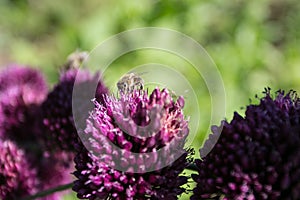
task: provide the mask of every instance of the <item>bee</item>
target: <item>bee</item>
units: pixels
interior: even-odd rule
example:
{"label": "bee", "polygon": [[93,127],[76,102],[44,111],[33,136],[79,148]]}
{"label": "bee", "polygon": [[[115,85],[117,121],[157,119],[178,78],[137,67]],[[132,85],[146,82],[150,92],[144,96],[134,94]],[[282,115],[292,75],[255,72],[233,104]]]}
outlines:
{"label": "bee", "polygon": [[129,93],[133,92],[135,90],[142,90],[144,87],[144,81],[141,77],[134,73],[128,73],[130,74],[126,74],[123,76],[121,78],[117,83],[117,87],[120,93],[128,94]]}
{"label": "bee", "polygon": [[79,69],[81,65],[87,58],[89,54],[87,53],[89,52],[81,51],[83,52],[77,51],[76,51],[72,53],[68,56],[66,64],[64,66],[65,69],[70,69],[72,68]]}

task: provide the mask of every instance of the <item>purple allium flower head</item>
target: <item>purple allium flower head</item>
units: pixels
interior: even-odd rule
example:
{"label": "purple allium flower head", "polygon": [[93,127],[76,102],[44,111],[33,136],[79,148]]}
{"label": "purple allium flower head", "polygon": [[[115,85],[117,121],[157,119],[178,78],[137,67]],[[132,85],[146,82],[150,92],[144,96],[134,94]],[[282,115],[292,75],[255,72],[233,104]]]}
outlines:
{"label": "purple allium flower head", "polygon": [[0,140],[0,199],[5,200],[10,200],[19,199],[22,197],[32,194],[36,192],[37,181],[36,176],[36,172],[34,169],[30,168],[30,164],[28,162],[23,150],[18,148],[13,142],[7,140],[7,141]]}
{"label": "purple allium flower head", "polygon": [[105,106],[95,102],[96,107],[87,121],[87,127],[83,136],[81,137],[86,147],[81,146],[77,146],[77,154],[74,160],[76,165],[74,174],[77,178],[74,184],[73,190],[77,192],[78,198],[89,199],[115,199],[119,200],[140,199],[176,199],[184,190],[181,186],[187,182],[187,178],[179,175],[188,164],[188,152],[184,148],[185,141],[189,131],[187,121],[184,117],[182,108],[184,104],[183,98],[179,97],[177,101],[174,101],[169,93],[166,89],[163,90],[155,89],[149,97],[146,91],[139,90],[128,94],[121,94],[120,99],[110,96],[106,96],[105,101]]}
{"label": "purple allium flower head", "polygon": [[[230,123],[223,121],[223,128],[219,139],[215,146],[209,154],[201,160],[196,161],[198,168],[198,174],[192,176],[197,183],[194,193],[191,199],[218,199],[221,197],[224,199],[282,199],[300,199],[300,101],[295,92],[291,91],[285,95],[283,91],[279,91],[274,100],[271,96],[270,89],[266,89],[265,97],[261,98],[259,105],[249,105],[246,110],[246,115],[243,117],[236,113]],[[217,126],[212,128],[213,133],[220,131]]]}
{"label": "purple allium flower head", "polygon": [[29,141],[36,136],[37,121],[39,113],[39,107],[40,103],[44,100],[47,94],[47,87],[44,78],[40,72],[34,69],[27,67],[15,65],[12,65],[0,72],[0,138],[7,138],[24,143],[24,141]]}
{"label": "purple allium flower head", "polygon": [[[72,110],[72,100],[73,90],[74,86],[81,87],[83,93],[98,82],[97,88],[96,91],[95,96],[99,102],[103,102],[102,94],[108,93],[108,90],[100,80],[98,83],[99,74],[92,76],[88,70],[83,70],[71,68],[61,74],[60,81],[48,95],[47,100],[42,104],[43,122],[44,126],[47,130],[47,134],[45,134],[46,141],[51,148],[56,148],[72,152],[74,151],[74,145],[78,142],[78,138],[77,131],[75,126],[74,121]],[[83,103],[83,111],[82,115],[88,117],[88,110],[84,110],[85,106]]]}

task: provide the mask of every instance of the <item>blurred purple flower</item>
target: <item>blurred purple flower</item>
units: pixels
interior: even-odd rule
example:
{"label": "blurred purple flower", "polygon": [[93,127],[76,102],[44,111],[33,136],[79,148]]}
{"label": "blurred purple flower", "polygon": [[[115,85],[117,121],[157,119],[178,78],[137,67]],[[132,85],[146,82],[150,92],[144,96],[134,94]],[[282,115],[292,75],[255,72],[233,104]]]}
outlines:
{"label": "blurred purple flower", "polygon": [[[73,169],[73,164],[70,163],[73,157],[70,153],[62,152],[58,152],[52,153],[44,152],[37,163],[37,169],[38,167],[37,173],[40,183],[38,186],[38,190],[41,191],[46,190],[62,185],[70,183],[72,180],[71,172],[75,169]],[[61,192],[57,192],[55,193],[39,199],[40,200],[58,200],[62,199],[62,195],[66,194],[68,192],[65,191]]]}
{"label": "blurred purple flower", "polygon": [[[47,86],[41,73],[37,70],[17,65],[13,65],[4,70],[0,74],[0,131],[0,137],[3,141],[10,140],[14,142],[24,158],[28,164],[24,163],[24,176],[26,176],[28,168],[34,169],[35,173],[30,176],[25,178],[32,182],[36,180],[35,192],[47,189],[51,186],[56,186],[62,184],[68,175],[68,180],[71,181],[70,171],[72,170],[70,162],[72,159],[62,153],[58,154],[47,154],[45,146],[41,137],[43,132],[41,125],[41,104],[47,95]],[[59,199],[58,193],[41,199]],[[10,162],[0,162],[4,169],[11,167]],[[15,190],[15,196],[18,200],[22,191],[22,187],[19,192]],[[20,172],[23,172],[23,165],[15,165],[19,168]],[[31,195],[34,193],[25,193]],[[67,164],[60,164],[62,163],[69,163]]]}
{"label": "blurred purple flower", "polygon": [[39,131],[37,126],[40,112],[39,111],[39,105],[45,98],[47,94],[47,86],[44,78],[40,72],[34,69],[27,67],[16,65],[12,65],[0,72],[0,138],[8,138],[19,143],[26,143],[26,141],[30,141],[35,138],[38,131]]}
{"label": "blurred purple flower", "polygon": [[161,91],[156,88],[148,98],[147,92],[141,91],[135,91],[129,94],[121,94],[120,100],[106,95],[105,106],[95,102],[96,107],[88,119],[83,142],[91,151],[82,146],[77,146],[77,154],[74,160],[76,165],[76,170],[74,174],[77,178],[74,184],[73,190],[77,192],[78,198],[85,199],[115,199],[119,200],[140,199],[177,199],[177,195],[179,195],[186,190],[180,187],[187,182],[187,178],[179,175],[188,164],[188,153],[184,148],[185,141],[188,134],[188,123],[184,118],[182,109],[184,105],[184,100],[180,96],[175,103],[169,93],[166,89]]}
{"label": "blurred purple flower", "polygon": [[[192,176],[197,183],[192,200],[197,199],[238,199],[300,199],[300,101],[295,92],[292,91],[285,95],[283,91],[279,91],[274,100],[270,94],[270,89],[266,89],[265,96],[260,101],[260,105],[249,105],[246,110],[246,115],[244,118],[235,112],[233,120],[229,123],[223,121],[223,129],[219,131],[217,126],[212,128],[213,134],[222,131],[221,135],[217,143],[210,153],[202,160],[197,160],[198,174]],[[212,134],[209,138],[213,138]]]}
{"label": "blurred purple flower", "polygon": [[0,140],[0,199],[5,200],[10,200],[19,199],[22,197],[35,193],[38,182],[36,178],[36,171],[30,167],[30,165],[25,155],[23,150],[18,148],[13,142]]}
{"label": "blurred purple flower", "polygon": [[[47,100],[42,104],[43,122],[45,129],[46,127],[46,132],[44,134],[47,144],[51,149],[55,148],[65,150],[70,152],[74,152],[74,145],[79,142],[77,132],[74,121],[72,110],[72,101],[73,89],[75,85],[82,90],[83,96],[85,95],[84,93],[95,85],[97,85],[95,96],[99,102],[103,102],[103,97],[101,96],[109,91],[100,80],[98,83],[99,75],[92,76],[88,70],[82,70],[71,68],[61,74],[60,81],[48,95]],[[88,116],[88,112],[86,104],[84,102],[81,104],[82,108],[75,108],[83,110],[81,114],[83,118]]]}

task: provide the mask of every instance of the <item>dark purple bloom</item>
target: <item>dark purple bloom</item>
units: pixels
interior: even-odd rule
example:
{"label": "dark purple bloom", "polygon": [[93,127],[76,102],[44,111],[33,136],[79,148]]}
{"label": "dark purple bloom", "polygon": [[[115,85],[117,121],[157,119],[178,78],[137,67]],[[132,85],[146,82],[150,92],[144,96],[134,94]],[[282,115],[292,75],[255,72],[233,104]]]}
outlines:
{"label": "dark purple bloom", "polygon": [[167,89],[161,90],[155,89],[149,97],[146,91],[137,91],[127,94],[121,94],[120,100],[114,97],[106,96],[105,101],[105,106],[95,102],[96,107],[87,121],[87,127],[83,136],[81,137],[86,147],[80,146],[77,147],[77,154],[75,158],[76,170],[74,174],[77,178],[74,184],[73,190],[77,192],[78,198],[85,199],[115,199],[119,200],[140,199],[177,199],[177,195],[179,195],[186,190],[180,187],[187,182],[187,178],[179,175],[184,169],[188,165],[187,152],[184,148],[185,141],[188,134],[188,123],[184,118],[182,109],[184,104],[184,99],[180,96],[175,103]]}
{"label": "dark purple bloom", "polygon": [[19,143],[24,143],[35,138],[38,130],[37,125],[39,117],[39,105],[45,98],[47,94],[47,86],[44,78],[41,73],[37,70],[27,67],[12,65],[0,72],[0,138],[8,138]]}
{"label": "dark purple bloom", "polygon": [[[62,185],[70,183],[72,180],[71,172],[73,171],[73,166],[70,162],[71,159],[72,161],[73,156],[69,153],[64,152],[60,151],[62,152],[58,152],[52,153],[44,152],[37,163],[37,175],[40,182],[38,186],[38,190],[41,191],[53,188]],[[62,195],[63,195],[67,192],[57,192],[55,193],[47,196],[40,199],[38,200],[58,200],[62,199]]]}
{"label": "dark purple bloom", "polygon": [[[233,120],[229,123],[225,121],[220,138],[215,146],[209,154],[202,160],[197,160],[198,174],[192,176],[197,183],[194,193],[191,199],[218,199],[221,197],[224,199],[271,199],[300,199],[300,101],[295,92],[290,92],[285,95],[283,91],[279,91],[274,100],[271,96],[269,88],[258,105],[249,105],[246,110],[246,114],[244,118],[235,112]],[[213,127],[212,130],[214,134],[218,132],[218,127]]]}
{"label": "dark purple bloom", "polygon": [[23,150],[18,148],[13,142],[0,140],[0,199],[5,200],[10,200],[19,199],[22,197],[32,194],[36,192],[36,187],[38,183],[36,177],[36,171],[30,167],[30,165],[25,155]]}
{"label": "dark purple bloom", "polygon": [[[72,100],[73,90],[74,86],[79,87],[84,94],[88,90],[94,85],[98,85],[95,94],[98,101],[102,103],[102,94],[109,92],[102,82],[98,82],[99,75],[92,76],[88,70],[82,70],[71,68],[66,71],[62,73],[59,82],[49,94],[46,100],[42,105],[43,115],[43,123],[46,130],[44,136],[48,144],[51,149],[55,148],[65,150],[70,152],[74,152],[74,145],[78,142],[78,138],[77,131],[75,126],[74,121],[72,110]],[[84,108],[82,108],[82,115],[86,117],[88,116],[88,110],[85,110],[86,107],[84,103],[80,105]]]}

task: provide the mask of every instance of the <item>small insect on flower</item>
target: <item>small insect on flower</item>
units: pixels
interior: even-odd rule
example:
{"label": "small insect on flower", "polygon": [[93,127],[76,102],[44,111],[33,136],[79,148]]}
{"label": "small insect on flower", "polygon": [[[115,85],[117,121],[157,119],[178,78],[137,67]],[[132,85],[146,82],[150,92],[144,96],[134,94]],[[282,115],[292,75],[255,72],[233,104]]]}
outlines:
{"label": "small insect on flower", "polygon": [[68,56],[66,64],[64,66],[65,69],[76,68],[74,69],[79,69],[81,65],[87,58],[89,54],[87,53],[89,52],[84,51],[80,52],[82,51],[76,51],[72,53]]}
{"label": "small insect on flower", "polygon": [[126,74],[123,76],[121,78],[117,83],[117,86],[120,93],[127,94],[133,92],[135,90],[142,90],[144,87],[144,80],[138,75],[134,73],[128,73],[130,74]]}

